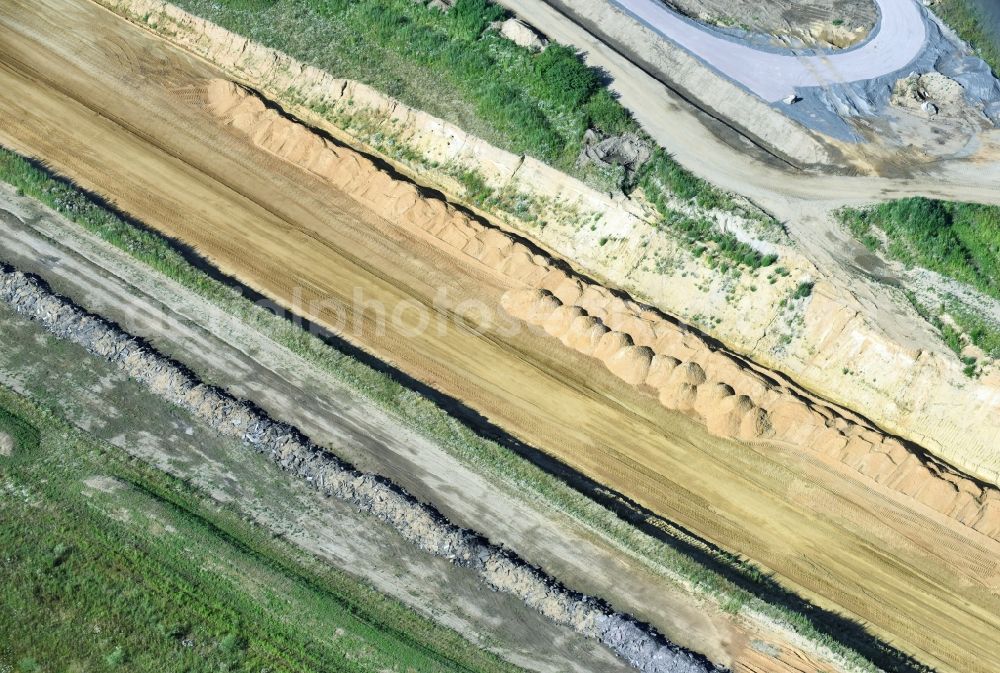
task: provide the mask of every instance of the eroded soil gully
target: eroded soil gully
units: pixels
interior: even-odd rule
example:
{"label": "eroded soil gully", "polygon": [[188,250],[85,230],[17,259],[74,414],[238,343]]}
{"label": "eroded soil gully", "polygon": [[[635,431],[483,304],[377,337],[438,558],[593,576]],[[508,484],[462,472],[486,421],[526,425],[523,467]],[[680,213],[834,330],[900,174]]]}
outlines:
{"label": "eroded soil gully", "polygon": [[0,269],[0,297],[22,315],[38,321],[55,335],[73,342],[112,363],[164,399],[183,408],[225,436],[240,438],[247,447],[265,456],[324,494],[350,502],[394,527],[406,539],[429,552],[476,571],[491,588],[514,595],[550,619],[588,637],[597,639],[637,669],[649,673],[708,673],[721,670],[702,657],[670,643],[653,628],[614,611],[600,601],[575,593],[508,551],[495,546],[476,533],[453,525],[431,506],[420,502],[391,482],[374,474],[360,472],[303,436],[296,428],[272,419],[251,404],[200,382],[185,368],[109,322],[89,314],[48,290],[43,281],[3,265]]}

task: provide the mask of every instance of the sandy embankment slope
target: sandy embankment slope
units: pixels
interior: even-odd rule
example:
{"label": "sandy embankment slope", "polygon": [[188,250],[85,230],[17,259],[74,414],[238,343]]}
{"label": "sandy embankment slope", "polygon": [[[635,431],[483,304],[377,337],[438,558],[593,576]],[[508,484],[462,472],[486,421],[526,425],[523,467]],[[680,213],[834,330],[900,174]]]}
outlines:
{"label": "sandy embankment slope", "polygon": [[210,82],[205,95],[212,112],[263,149],[314,174],[374,212],[406,230],[425,233],[454,254],[471,257],[513,286],[500,300],[507,313],[538,327],[579,353],[596,358],[625,383],[655,389],[662,406],[688,414],[704,422],[710,434],[726,438],[770,442],[830,455],[864,475],[1000,541],[1000,491],[989,489],[914,454],[898,440],[886,437],[846,410],[834,408],[721,349],[712,346],[685,327],[633,301],[622,299],[603,287],[566,272],[513,238],[437,201],[423,199],[414,185],[396,179],[353,151],[333,144],[273,109],[247,90],[223,79]]}
{"label": "sandy embankment slope", "polygon": [[[914,441],[959,469],[995,485],[1000,479],[1000,452],[994,449],[1000,431],[1000,370],[974,381],[962,374],[962,365],[901,295],[861,274],[851,256],[865,252],[831,224],[827,211],[842,204],[935,190],[930,182],[788,174],[740,156],[714,136],[654,79],[624,69],[621,58],[592,39],[586,45],[593,60],[616,75],[615,86],[655,136],[670,130],[670,139],[683,143],[680,154],[730,189],[750,188],[751,195],[787,219],[800,248],[781,247],[782,264],[792,270],[792,284],[769,285],[767,271],[742,275],[736,292],[713,270],[692,259],[651,226],[640,203],[601,194],[535,161],[499,151],[449,124],[401,104],[358,83],[338,79],[219,28],[159,0],[99,0],[216,63],[249,84],[280,99],[293,90],[297,100],[353,113],[365,109],[382,129],[435,161],[479,169],[493,185],[522,190],[552,201],[575,204],[579,217],[551,217],[545,229],[511,222],[523,232],[597,276],[670,313],[689,320],[705,315],[721,319],[705,329],[734,349],[795,379],[802,385],[859,412],[889,431]],[[540,0],[505,3],[525,12],[558,39],[579,43],[579,30]],[[803,277],[817,281],[812,299],[803,308],[800,321],[782,310],[781,301]],[[967,167],[948,180],[964,198],[995,199],[994,189],[968,173]],[[663,63],[679,65],[669,71],[686,82],[704,76],[703,68],[676,49],[656,52]],[[723,79],[705,79],[710,94],[741,103],[729,112],[747,115],[757,104]],[[769,108],[756,113],[775,138],[809,138],[794,124]],[[656,268],[659,254],[680,261],[674,271],[665,275]],[[323,121],[306,108],[295,106],[293,111],[316,124]],[[592,214],[601,214],[595,229],[578,225]],[[577,11],[594,15],[593,3],[581,3]],[[787,186],[788,194],[770,192],[774,185]],[[449,180],[424,172],[422,177]],[[843,263],[856,271],[845,274]]]}
{"label": "sandy embankment slope", "polygon": [[[382,333],[369,310],[351,339],[453,396],[574,467],[728,549],[754,559],[809,596],[867,622],[898,645],[949,670],[981,671],[999,632],[995,543],[944,517],[856,477],[843,466],[797,451],[759,450],[707,435],[695,421],[662,407],[655,397],[609,375],[602,364],[573,352],[551,337],[525,332],[509,338],[502,333],[509,320],[495,313],[484,318],[471,315],[444,338],[430,332],[414,336],[390,323]],[[220,73],[84,3],[45,1],[6,4],[0,42],[4,63],[0,81],[9,95],[0,100],[9,123],[0,130],[0,141],[45,160],[155,228],[189,243],[220,267],[285,304],[322,298],[319,322],[335,322],[337,312],[351,305],[355,288],[391,307],[414,301],[433,315],[453,316],[458,300],[476,299],[496,308],[510,286],[493,272],[377,216],[323,180],[253,146],[240,131],[224,128],[204,103],[206,83]],[[447,289],[454,303],[435,306],[437,289]]]}
{"label": "sandy embankment slope", "polygon": [[[862,412],[892,432],[908,437],[964,471],[992,483],[1000,482],[1000,451],[996,451],[996,437],[1000,436],[1000,369],[975,382],[963,376],[961,363],[891,285],[892,273],[881,267],[874,275],[887,274],[889,287],[869,275],[867,250],[836,224],[830,213],[837,208],[913,196],[1000,204],[994,177],[1000,168],[1000,132],[987,132],[971,140],[972,158],[901,166],[910,177],[877,177],[876,165],[898,171],[900,149],[841,145],[835,149],[856,164],[862,177],[786,170],[763,162],[739,148],[740,140],[720,138],[702,110],[689,101],[740,126],[740,130],[763,141],[793,154],[816,141],[794,122],[775,131],[778,113],[698,65],[692,57],[599,0],[501,0],[504,4],[556,39],[582,49],[591,64],[606,70],[613,79],[612,87],[646,130],[694,173],[730,191],[747,196],[782,220],[819,279],[815,300],[810,304],[802,337],[781,345],[781,317],[771,309],[730,308],[716,296],[699,293],[687,285],[675,293],[661,287],[661,294],[678,316],[702,310],[724,318],[712,331],[712,335],[767,366],[786,372],[801,384]],[[559,236],[564,254],[589,265],[598,265],[568,232]],[[628,276],[628,271],[613,263],[608,277]],[[608,46],[593,33],[617,36],[617,44]]]}

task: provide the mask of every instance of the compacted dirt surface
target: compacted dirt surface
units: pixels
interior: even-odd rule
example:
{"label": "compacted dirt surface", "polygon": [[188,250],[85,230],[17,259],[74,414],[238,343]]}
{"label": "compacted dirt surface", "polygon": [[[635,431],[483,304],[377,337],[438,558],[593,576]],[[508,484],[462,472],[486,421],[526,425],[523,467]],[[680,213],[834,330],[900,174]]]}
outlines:
{"label": "compacted dirt surface", "polygon": [[734,27],[754,33],[769,35],[779,38],[797,38],[805,43],[820,46],[847,47],[866,37],[876,25],[878,14],[873,0],[773,0],[766,2],[747,0],[663,0],[665,4],[693,18],[724,27]]}
{"label": "compacted dirt surface", "polygon": [[[321,179],[258,148],[239,133],[223,125],[206,103],[209,84],[222,74],[83,0],[13,0],[0,9],[0,143],[42,160],[135,217],[192,248],[228,274],[322,324],[337,328],[349,339],[583,473],[698,534],[775,572],[787,586],[869,625],[894,644],[945,670],[986,671],[993,667],[994,644],[1000,640],[999,544],[889,491],[857,479],[844,468],[796,450],[759,449],[709,436],[699,424],[661,407],[654,396],[615,379],[602,366],[538,332],[514,329],[499,304],[510,283],[486,267],[445,249],[428,238],[381,217]],[[434,327],[419,330],[426,315]]]}

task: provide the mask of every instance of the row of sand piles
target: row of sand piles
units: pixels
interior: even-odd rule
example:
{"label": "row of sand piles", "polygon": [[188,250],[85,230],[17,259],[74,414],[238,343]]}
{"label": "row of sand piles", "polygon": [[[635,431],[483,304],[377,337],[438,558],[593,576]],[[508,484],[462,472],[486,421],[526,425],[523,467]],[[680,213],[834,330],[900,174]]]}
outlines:
{"label": "row of sand piles", "polygon": [[714,435],[747,441],[773,441],[800,448],[810,447],[989,536],[1000,537],[1000,494],[954,472],[877,431],[848,410],[828,406],[770,372],[761,371],[652,309],[555,267],[551,261],[510,236],[475,219],[437,198],[424,196],[416,186],[389,173],[350,148],[339,146],[268,106],[252,92],[225,80],[214,80],[206,90],[210,110],[263,149],[318,176],[395,225],[428,234],[444,246],[470,256],[518,288],[505,295],[503,305],[514,316],[541,327],[575,351],[600,359],[612,373],[630,384],[654,389],[664,407],[699,418]]}
{"label": "row of sand piles", "polygon": [[508,313],[543,330],[573,350],[601,361],[612,374],[629,384],[654,390],[663,407],[700,419],[712,435],[747,441],[768,440],[818,451],[853,468],[877,482],[906,495],[993,538],[1000,539],[1000,491],[986,489],[907,448],[902,443],[751,368],[743,360],[712,347],[704,339],[656,313],[602,288],[557,271],[545,277],[553,289],[514,289],[505,294],[501,303]]}

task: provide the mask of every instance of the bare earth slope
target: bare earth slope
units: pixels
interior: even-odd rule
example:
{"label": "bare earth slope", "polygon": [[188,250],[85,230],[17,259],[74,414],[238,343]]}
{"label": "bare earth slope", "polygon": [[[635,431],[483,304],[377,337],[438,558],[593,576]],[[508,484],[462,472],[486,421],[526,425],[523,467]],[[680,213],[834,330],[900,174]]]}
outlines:
{"label": "bare earth slope", "polygon": [[666,0],[666,4],[691,17],[724,27],[733,27],[781,38],[799,40],[807,44],[819,46],[847,47],[863,39],[875,26],[877,14],[872,0],[773,0],[766,2],[743,0]]}
{"label": "bare earth slope", "polygon": [[[809,595],[868,622],[901,646],[949,670],[986,671],[999,633],[997,543],[907,499],[857,479],[844,466],[794,451],[756,449],[707,435],[696,422],[663,408],[655,398],[610,375],[603,366],[571,351],[549,337],[526,332],[507,338],[503,314],[470,315],[442,338],[433,331],[413,335],[412,317],[379,330],[370,308],[349,335],[360,344],[472,406],[531,443],[725,547],[754,558]],[[251,145],[235,130],[224,128],[203,102],[208,82],[220,74],[89,4],[49,1],[7,3],[0,35],[2,111],[10,122],[0,132],[0,141],[45,160],[156,228],[189,243],[223,269],[288,305],[323,299],[317,320],[336,324],[336,313],[354,302],[358,291],[390,308],[414,301],[432,314],[453,316],[459,300],[476,299],[496,308],[510,285],[493,273],[375,215],[322,180]],[[450,308],[435,305],[435,294],[446,289]]]}
{"label": "bare earth slope", "polygon": [[[890,431],[911,439],[967,473],[996,484],[1000,478],[1000,452],[993,450],[1000,427],[1000,371],[972,381],[962,373],[962,364],[906,300],[891,269],[870,266],[871,255],[835,225],[828,211],[841,205],[900,194],[935,193],[937,182],[819,176],[778,170],[758,163],[720,141],[661,85],[643,73],[622,69],[622,60],[592,40],[583,42],[595,63],[617,74],[615,84],[649,130],[693,167],[736,191],[744,190],[785,220],[797,245],[780,247],[781,263],[793,273],[785,280],[764,273],[742,274],[736,286],[713,269],[680,250],[651,224],[639,200],[608,197],[533,160],[497,150],[447,123],[407,107],[359,83],[339,80],[156,0],[100,0],[137,22],[225,68],[230,74],[284,102],[290,98],[293,112],[315,123],[325,123],[309,106],[339,115],[363,115],[366,132],[402,142],[424,159],[409,168],[447,191],[455,189],[454,181],[432,166],[453,164],[481,172],[494,188],[529,192],[535,198],[572,203],[583,214],[578,218],[545,212],[543,230],[526,221],[511,224],[562,256],[646,301],[689,321],[717,318],[702,329],[753,359],[793,376],[799,383],[862,413]],[[653,52],[669,76],[699,83],[699,96],[707,91],[723,102],[715,112],[749,119],[758,134],[765,119],[770,137],[792,138],[805,132],[773,109],[764,117],[753,106],[764,104],[704,70],[703,66],[657,38]],[[525,11],[556,38],[570,42],[589,39],[578,27],[543,0],[522,0],[508,4]],[[650,55],[642,36],[604,2],[580,2],[573,9],[629,39],[629,44],[645,57]],[[979,199],[995,198],[966,164],[961,177],[952,177],[950,188]],[[784,300],[801,279],[817,282],[811,299],[800,313],[784,311]],[[580,226],[592,214],[597,225]],[[598,18],[591,9],[606,8]]]}
{"label": "bare earth slope", "polygon": [[416,187],[393,177],[353,151],[326,140],[303,125],[280,114],[244,88],[223,80],[211,81],[205,95],[213,113],[267,151],[308,171],[388,220],[413,233],[425,233],[442,248],[477,261],[513,287],[500,301],[508,314],[541,328],[581,354],[598,358],[614,375],[630,384],[654,389],[662,406],[701,419],[711,434],[725,438],[767,442],[821,452],[896,490],[995,539],[1000,539],[1000,492],[982,487],[937,463],[923,461],[898,440],[884,436],[856,415],[827,405],[794,386],[705,341],[665,316],[561,269],[519,241],[433,199],[422,199]]}

